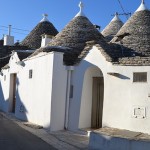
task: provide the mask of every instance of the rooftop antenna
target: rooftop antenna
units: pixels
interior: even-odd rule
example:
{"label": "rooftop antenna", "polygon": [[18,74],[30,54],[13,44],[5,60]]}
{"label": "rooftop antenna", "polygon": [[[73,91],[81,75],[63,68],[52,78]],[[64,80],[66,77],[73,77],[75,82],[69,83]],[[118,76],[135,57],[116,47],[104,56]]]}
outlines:
{"label": "rooftop antenna", "polygon": [[131,17],[131,12],[129,13],[121,13],[115,12],[117,13],[110,15],[113,16],[122,16],[120,15],[126,16],[127,19]]}
{"label": "rooftop antenna", "polygon": [[48,14],[44,13],[43,16],[45,18],[49,17],[48,16]]}
{"label": "rooftop antenna", "polygon": [[146,1],[142,0],[142,3],[145,4],[145,2]]}
{"label": "rooftop antenna", "polygon": [[49,15],[45,13],[41,16],[43,16],[43,19],[39,22],[49,21],[47,18],[48,16]]}
{"label": "rooftop antenna", "polygon": [[12,25],[9,25],[8,30],[8,34],[10,37],[11,33],[11,29]]}
{"label": "rooftop antenna", "polygon": [[4,38],[5,34],[3,34],[2,40],[4,40]]}
{"label": "rooftop antenna", "polygon": [[[123,12],[122,14],[118,14],[118,15],[122,15],[126,16],[127,21],[128,19],[131,15],[131,13],[126,13],[123,7],[123,5],[122,5],[120,0],[118,0],[118,1]],[[143,2],[145,1],[143,0],[142,0]]]}

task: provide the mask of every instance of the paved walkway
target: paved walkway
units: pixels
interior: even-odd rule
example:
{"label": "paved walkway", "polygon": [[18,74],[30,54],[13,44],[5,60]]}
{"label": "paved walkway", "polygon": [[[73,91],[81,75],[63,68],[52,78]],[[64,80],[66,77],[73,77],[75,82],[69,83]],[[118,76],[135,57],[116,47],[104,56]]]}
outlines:
{"label": "paved walkway", "polygon": [[0,150],[56,150],[56,148],[54,148],[50,145],[45,142],[36,136],[29,132],[25,130],[10,120],[6,118],[2,115],[0,113]]}
{"label": "paved walkway", "polygon": [[65,131],[49,132],[44,129],[32,128],[25,125],[25,122],[23,122],[19,120],[17,120],[14,116],[10,114],[6,114],[2,112],[0,112],[1,114],[2,115],[8,119],[9,119],[18,124],[19,126],[35,135],[43,140],[54,147],[55,148],[59,150],[86,150],[88,149],[89,137],[83,132],[78,132]]}

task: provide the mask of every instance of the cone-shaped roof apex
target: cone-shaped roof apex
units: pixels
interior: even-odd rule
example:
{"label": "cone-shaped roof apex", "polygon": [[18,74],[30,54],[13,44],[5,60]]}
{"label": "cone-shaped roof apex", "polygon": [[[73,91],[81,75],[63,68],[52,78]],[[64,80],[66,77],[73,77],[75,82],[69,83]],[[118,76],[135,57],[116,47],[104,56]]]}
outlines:
{"label": "cone-shaped roof apex", "polygon": [[44,17],[33,29],[25,38],[20,44],[20,45],[27,46],[31,48],[40,48],[41,44],[41,39],[42,39],[41,35],[44,34],[46,34],[54,36],[58,33],[57,29],[55,28],[53,24],[49,21],[48,20],[46,17],[48,15],[44,15]]}
{"label": "cone-shaped roof apex", "polygon": [[49,23],[48,17],[47,19],[48,15],[49,14],[43,14],[43,18],[40,22],[48,21]]}
{"label": "cone-shaped roof apex", "polygon": [[104,29],[102,32],[102,34],[106,39],[108,42],[112,40],[112,39],[117,33],[123,25],[123,23],[118,16],[118,13],[116,13],[114,17],[110,22]]}
{"label": "cone-shaped roof apex", "polygon": [[139,7],[136,11],[136,12],[139,11],[147,10],[147,8],[145,4],[145,1],[143,0],[142,1]]}
{"label": "cone-shaped roof apex", "polygon": [[82,1],[81,0],[79,4],[80,10],[75,17],[80,16],[85,16],[85,14],[83,12],[84,5]]}

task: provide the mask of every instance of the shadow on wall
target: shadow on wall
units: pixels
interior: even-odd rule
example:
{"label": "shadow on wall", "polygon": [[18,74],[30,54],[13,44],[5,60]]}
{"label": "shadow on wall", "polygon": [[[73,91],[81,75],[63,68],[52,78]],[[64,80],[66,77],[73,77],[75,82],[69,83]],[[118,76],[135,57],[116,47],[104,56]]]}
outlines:
{"label": "shadow on wall", "polygon": [[[38,120],[40,120],[41,117],[40,116],[41,112],[43,115],[46,111],[45,109],[42,113],[41,110],[37,110],[37,113],[35,117],[34,111],[31,112],[31,108],[33,111],[35,109],[37,108],[36,105],[35,101],[31,101],[28,103],[26,103],[26,101],[25,97],[29,98],[26,96],[29,95],[31,93],[36,93],[38,92],[34,89],[31,89],[30,93],[27,92],[29,92],[28,90],[22,91],[22,87],[23,85],[19,85],[21,84],[19,78],[16,78],[16,90],[15,95],[16,95],[15,112],[15,117],[23,121],[28,121],[26,122],[30,121],[29,122],[31,121],[31,123],[36,124],[40,126],[42,126],[47,129],[50,129],[50,125],[49,123],[47,124],[43,124],[45,125],[39,123]],[[33,99],[32,95],[30,95],[31,100]],[[32,108],[30,107],[31,105],[35,106]],[[42,101],[44,102],[43,98]],[[20,93],[23,92],[25,93]],[[29,106],[30,108],[28,109]],[[30,119],[29,117],[30,114]],[[49,117],[51,116],[46,116]],[[37,121],[36,123],[34,122]],[[20,87],[18,86],[22,86]],[[20,90],[21,88],[21,92]],[[32,104],[34,103],[34,104],[34,105]],[[32,119],[31,117],[32,115]],[[33,120],[34,119],[36,120]]]}
{"label": "shadow on wall", "polygon": [[5,100],[2,86],[1,81],[0,83],[0,110],[5,112],[9,112],[8,111],[9,102],[8,99]]}
{"label": "shadow on wall", "polygon": [[[88,62],[87,60],[82,60],[79,65],[76,69],[73,74],[73,82],[72,80],[73,88],[73,96],[70,102],[69,107],[70,105],[69,112],[69,129],[75,131],[82,128],[89,128],[91,127],[91,123],[92,105],[92,87],[93,77],[104,77],[103,75],[104,69],[103,71],[103,66],[97,60],[97,63]],[[86,74],[87,72],[87,76]]]}
{"label": "shadow on wall", "polygon": [[24,104],[21,98],[18,90],[18,85],[19,87],[20,83],[18,78],[16,78],[16,88],[15,97],[16,101],[15,104],[15,116],[21,120],[26,121],[28,121],[27,114],[28,110],[27,112],[27,109]]}
{"label": "shadow on wall", "polygon": [[130,78],[126,76],[119,73],[109,73],[108,71],[108,74],[118,78],[126,80],[130,80]]}
{"label": "shadow on wall", "polygon": [[[19,81],[16,77],[14,81],[14,79],[15,78],[10,78],[13,79],[13,81],[11,81],[8,83],[7,80],[4,82],[0,81],[0,110],[7,113],[11,113],[16,115],[17,113],[18,118],[25,121],[28,121],[27,114],[26,116],[27,110],[24,105],[18,92]],[[7,94],[7,98],[3,95]],[[14,77],[14,74],[12,74],[9,76],[13,75]],[[7,84],[9,85],[7,87],[6,84]],[[7,89],[8,88],[10,89]]]}

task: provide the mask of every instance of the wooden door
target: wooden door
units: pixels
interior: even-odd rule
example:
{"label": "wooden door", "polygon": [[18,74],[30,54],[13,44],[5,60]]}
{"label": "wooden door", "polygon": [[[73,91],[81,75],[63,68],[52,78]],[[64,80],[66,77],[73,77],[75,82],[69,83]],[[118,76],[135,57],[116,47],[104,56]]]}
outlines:
{"label": "wooden door", "polygon": [[93,77],[93,87],[92,102],[92,112],[91,123],[91,127],[94,128],[101,128],[102,126],[102,120],[103,104],[103,98],[104,88],[104,84],[103,77]]}
{"label": "wooden door", "polygon": [[12,74],[12,79],[11,77],[12,81],[12,108],[11,112],[14,113],[15,113],[16,99],[16,74]]}

